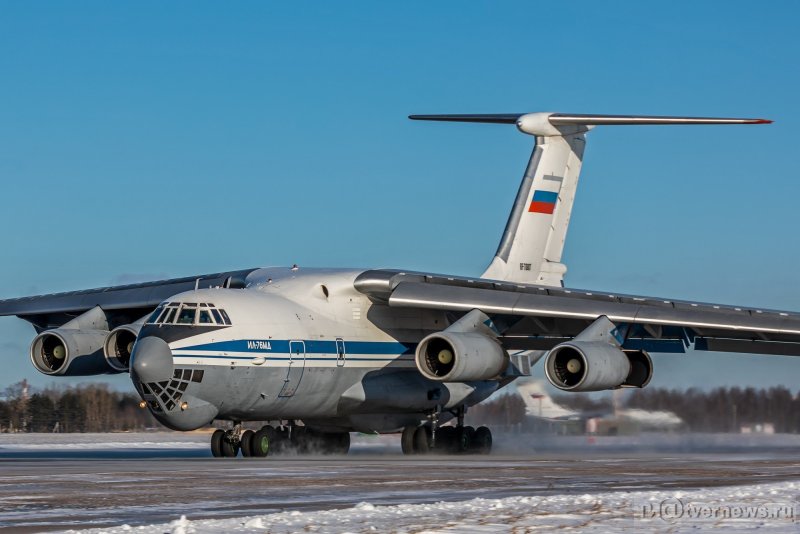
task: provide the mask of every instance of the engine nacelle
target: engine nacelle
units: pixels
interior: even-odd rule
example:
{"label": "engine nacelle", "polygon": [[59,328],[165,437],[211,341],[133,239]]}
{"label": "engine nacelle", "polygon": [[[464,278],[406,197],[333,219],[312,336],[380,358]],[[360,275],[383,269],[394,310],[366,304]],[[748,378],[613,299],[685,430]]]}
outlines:
{"label": "engine nacelle", "polygon": [[625,351],[604,342],[573,341],[558,344],[549,352],[545,361],[545,371],[547,379],[553,386],[566,391],[582,392],[587,391],[597,391],[627,387],[643,388],[651,379],[653,370],[652,361],[646,351]]}
{"label": "engine nacelle", "polygon": [[31,361],[38,371],[48,375],[77,376],[85,376],[118,372],[120,371],[109,366],[103,354],[103,345],[108,332],[104,330],[60,329],[47,330],[33,339],[30,349]]}
{"label": "engine nacelle", "polygon": [[104,356],[109,366],[120,372],[127,372],[129,369],[130,359],[133,349],[135,343],[142,326],[140,323],[135,323],[117,327],[109,333],[105,339],[103,347]]}
{"label": "engine nacelle", "polygon": [[508,355],[499,342],[483,334],[474,332],[455,332],[443,331],[426,336],[417,347],[415,360],[419,370],[426,378],[444,382],[461,382],[491,379],[503,372],[508,367]]}

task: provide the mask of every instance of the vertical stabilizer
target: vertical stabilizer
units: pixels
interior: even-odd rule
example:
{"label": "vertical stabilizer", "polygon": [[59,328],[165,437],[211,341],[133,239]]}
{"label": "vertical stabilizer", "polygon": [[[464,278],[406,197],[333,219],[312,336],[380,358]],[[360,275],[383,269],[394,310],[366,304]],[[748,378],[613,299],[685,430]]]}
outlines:
{"label": "vertical stabilizer", "polygon": [[535,137],[535,146],[495,256],[481,277],[496,280],[554,286],[562,286],[567,267],[561,261],[579,178],[586,140],[585,134],[596,125],[691,125],[714,124],[766,124],[772,121],[761,119],[567,114],[561,113],[530,113],[525,114],[451,115],[411,115],[410,119],[438,121],[515,124],[520,131]]}
{"label": "vertical stabilizer", "polygon": [[482,277],[494,279],[554,286],[562,286],[566,267],[562,262],[562,254],[578,184],[585,144],[585,132],[570,128],[573,132],[562,135],[536,136],[536,143],[495,256]]}

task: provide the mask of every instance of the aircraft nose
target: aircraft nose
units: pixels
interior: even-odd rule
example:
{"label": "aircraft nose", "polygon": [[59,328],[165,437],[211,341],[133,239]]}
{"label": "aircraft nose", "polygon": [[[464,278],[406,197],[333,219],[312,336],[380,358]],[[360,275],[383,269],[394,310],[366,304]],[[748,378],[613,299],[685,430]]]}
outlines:
{"label": "aircraft nose", "polygon": [[159,382],[172,379],[173,373],[173,360],[172,353],[168,345],[163,339],[157,337],[150,336],[137,340],[131,357],[131,370],[142,383],[150,383]]}

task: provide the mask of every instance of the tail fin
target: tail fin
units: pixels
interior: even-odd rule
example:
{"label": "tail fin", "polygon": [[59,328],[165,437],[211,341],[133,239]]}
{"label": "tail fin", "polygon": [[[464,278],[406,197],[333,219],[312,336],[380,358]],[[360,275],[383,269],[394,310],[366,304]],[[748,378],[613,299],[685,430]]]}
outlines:
{"label": "tail fin", "polygon": [[566,268],[561,259],[579,178],[585,144],[585,134],[596,125],[681,125],[704,124],[765,124],[773,121],[762,119],[599,115],[589,115],[554,113],[532,113],[528,114],[452,115],[410,115],[411,119],[418,120],[507,124],[515,124],[521,132],[535,136],[535,146],[523,178],[496,255],[483,275],[484,278],[561,287]]}

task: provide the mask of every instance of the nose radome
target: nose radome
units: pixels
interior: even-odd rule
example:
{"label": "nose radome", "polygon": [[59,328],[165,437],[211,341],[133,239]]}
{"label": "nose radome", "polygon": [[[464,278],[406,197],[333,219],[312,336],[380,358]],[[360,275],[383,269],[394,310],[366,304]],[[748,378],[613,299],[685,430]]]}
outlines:
{"label": "nose radome", "polygon": [[172,353],[168,345],[163,339],[151,336],[137,340],[131,358],[131,370],[142,383],[150,383],[159,382],[171,379],[173,375],[173,360]]}

